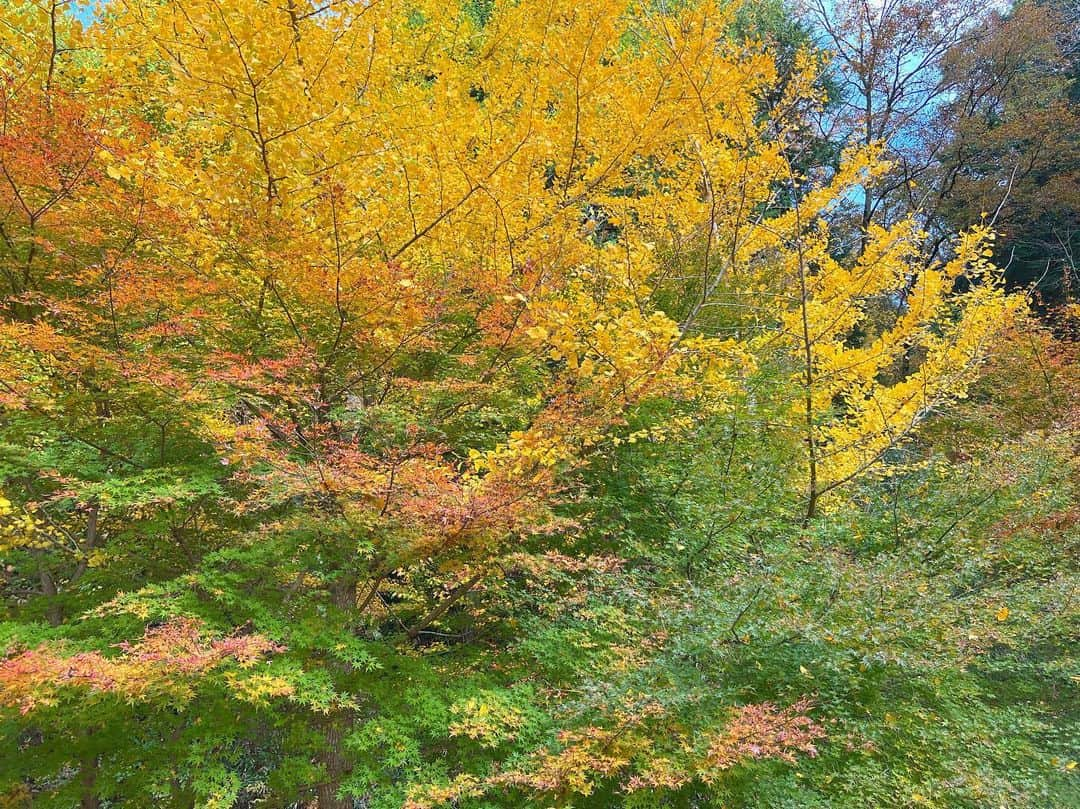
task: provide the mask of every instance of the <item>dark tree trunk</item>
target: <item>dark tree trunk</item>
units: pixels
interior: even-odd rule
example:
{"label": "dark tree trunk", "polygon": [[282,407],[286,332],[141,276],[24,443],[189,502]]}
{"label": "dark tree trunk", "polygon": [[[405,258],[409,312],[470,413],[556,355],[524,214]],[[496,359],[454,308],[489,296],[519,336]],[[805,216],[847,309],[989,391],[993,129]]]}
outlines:
{"label": "dark tree trunk", "polygon": [[100,809],[101,803],[96,787],[99,762],[96,755],[87,755],[82,759],[80,768],[79,781],[81,789],[80,804],[80,809]]}
{"label": "dark tree trunk", "polygon": [[352,798],[340,798],[337,794],[343,780],[349,772],[349,761],[345,754],[344,740],[351,722],[351,715],[339,713],[329,716],[324,729],[325,749],[320,758],[325,770],[325,777],[316,789],[318,809],[352,809],[353,803]]}

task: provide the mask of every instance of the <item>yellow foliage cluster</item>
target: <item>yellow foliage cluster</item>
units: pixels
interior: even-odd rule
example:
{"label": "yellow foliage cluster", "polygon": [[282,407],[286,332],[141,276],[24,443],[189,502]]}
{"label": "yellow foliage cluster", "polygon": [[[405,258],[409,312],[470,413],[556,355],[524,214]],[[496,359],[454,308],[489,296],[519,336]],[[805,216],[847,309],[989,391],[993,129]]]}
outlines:
{"label": "yellow foliage cluster", "polygon": [[493,694],[482,697],[470,697],[451,706],[451,712],[455,718],[450,727],[451,735],[467,737],[476,740],[484,747],[495,747],[502,741],[514,738],[515,733],[524,723],[524,718],[520,709]]}
{"label": "yellow foliage cluster", "polygon": [[45,523],[13,505],[8,499],[0,495],[0,554],[16,549],[43,550],[51,548],[55,543],[54,532]]}
{"label": "yellow foliage cluster", "polygon": [[[837,258],[827,216],[886,168],[874,147],[851,152],[833,177],[801,177],[789,150],[819,97],[815,58],[801,53],[780,100],[766,111],[762,97],[777,83],[777,67],[764,45],[733,38],[734,4],[710,0],[667,8],[650,3],[497,3],[483,25],[452,2],[336,3],[322,9],[299,3],[150,2],[110,3],[86,32],[65,16],[58,51],[49,14],[32,4],[4,4],[5,23],[25,36],[0,56],[0,70],[17,77],[10,107],[52,114],[51,100],[35,106],[21,96],[68,87],[89,133],[69,150],[95,178],[92,191],[63,186],[38,214],[25,203],[10,223],[15,239],[80,221],[74,241],[93,235],[129,244],[84,297],[100,309],[91,316],[69,301],[55,303],[67,332],[19,317],[2,333],[10,380],[0,395],[5,406],[29,407],[36,374],[91,379],[103,370],[166,390],[245,483],[263,487],[241,509],[318,490],[359,521],[426,513],[419,501],[440,502],[445,526],[523,501],[599,446],[675,434],[684,426],[629,432],[626,412],[654,398],[695,402],[705,414],[724,411],[756,369],[779,358],[795,384],[788,419],[806,448],[808,506],[868,468],[935,406],[963,395],[996,327],[1010,309],[985,258],[991,234],[981,227],[961,237],[945,263],[924,266],[922,234],[913,219],[869,229],[854,257]],[[375,399],[421,402],[432,391],[484,395],[519,384],[513,370],[529,364],[540,374],[520,397],[528,414],[483,448],[467,447],[468,464],[430,447],[404,461],[353,452],[316,428],[334,407],[359,413]],[[455,370],[429,382],[396,370],[403,354],[427,350],[448,354]],[[155,323],[129,336],[139,351],[113,358],[118,318]],[[243,412],[214,410],[216,383],[224,386]],[[191,355],[177,362],[156,346],[174,336]],[[724,308],[747,312],[735,328],[713,329]],[[68,278],[78,297],[99,264]],[[451,339],[451,323],[473,323],[475,334]],[[446,544],[424,532],[423,553]],[[41,187],[20,176],[12,189]],[[76,44],[93,58],[69,58]]]}

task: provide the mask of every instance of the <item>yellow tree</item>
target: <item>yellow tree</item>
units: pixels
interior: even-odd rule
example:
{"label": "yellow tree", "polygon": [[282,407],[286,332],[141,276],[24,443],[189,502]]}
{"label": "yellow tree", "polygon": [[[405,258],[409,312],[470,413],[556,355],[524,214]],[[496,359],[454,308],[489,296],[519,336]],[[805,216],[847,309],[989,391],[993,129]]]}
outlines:
{"label": "yellow tree", "polygon": [[[831,256],[828,229],[821,220],[806,224],[798,206],[776,222],[778,238],[794,246],[783,266],[795,304],[780,315],[780,335],[799,359],[798,380],[803,393],[799,407],[807,456],[806,520],[816,515],[820,498],[844,485],[882,460],[884,453],[904,441],[931,411],[965,395],[992,340],[1021,301],[1005,298],[995,269],[988,262],[991,233],[979,227],[957,239],[954,257],[943,263],[920,268],[920,247],[926,240],[910,217],[887,230],[869,226],[863,252],[854,261],[842,262]],[[957,295],[958,286],[968,290]]]}
{"label": "yellow tree", "polygon": [[[192,1],[178,4],[116,3],[91,35],[102,61],[85,79],[90,87],[114,87],[124,108],[146,110],[151,142],[137,149],[124,129],[114,131],[101,157],[113,181],[142,189],[172,220],[139,243],[146,260],[201,299],[198,318],[167,302],[178,361],[161,370],[196,382],[186,394],[191,402],[225,401],[217,413],[200,407],[197,420],[246,489],[242,512],[305,504],[292,524],[312,524],[312,510],[335,529],[322,551],[343,560],[329,570],[279,571],[283,585],[323,589],[348,628],[388,619],[388,599],[399,599],[403,580],[418,588],[393,615],[410,641],[418,638],[493,575],[511,540],[546,528],[550,501],[567,473],[618,430],[627,409],[649,397],[696,395],[699,374],[712,395],[724,390],[736,348],[682,340],[678,323],[651,303],[652,235],[665,205],[696,193],[698,151],[726,132],[713,118],[753,117],[754,94],[775,76],[769,57],[723,41],[731,12],[707,4],[685,18],[607,3],[501,4],[484,26],[448,4],[342,3],[321,7]],[[326,722],[320,805],[333,806],[348,764],[341,744],[356,712],[343,698]],[[592,204],[624,209],[628,223],[616,249],[602,248],[582,211]],[[495,413],[507,428],[464,435],[456,423]]]}
{"label": "yellow tree", "polygon": [[[578,458],[644,397],[687,393],[702,368],[717,387],[731,358],[711,351],[706,341],[682,342],[678,324],[651,303],[652,234],[674,201],[693,206],[702,148],[735,156],[746,144],[717,145],[738,120],[753,117],[754,93],[775,77],[766,55],[722,42],[731,13],[705,4],[692,20],[609,5],[501,6],[484,27],[445,4],[337,4],[328,9],[192,2],[161,6],[125,2],[109,8],[96,37],[105,65],[93,82],[123,74],[127,105],[155,109],[157,136],[146,148],[129,149],[121,131],[106,154],[109,176],[142,186],[176,221],[147,241],[148,252],[178,276],[211,285],[217,305],[199,327],[216,330],[207,362],[216,380],[233,387],[245,417],[211,420],[205,426],[241,468],[271,460],[274,472],[259,478],[268,499],[315,491],[352,520],[404,511],[422,525],[427,500],[441,491],[459,505],[484,501],[484,515],[449,545],[442,529],[423,530],[404,546],[377,552],[370,585],[407,559],[454,552],[458,538],[471,556],[485,520],[502,536],[509,527],[485,496],[506,504],[540,500],[554,468]],[[490,448],[475,447],[466,466],[435,444],[385,458],[343,441],[332,412],[359,413],[467,384],[473,405],[513,385],[522,363],[539,357],[551,364],[527,392],[523,423]],[[599,249],[582,211],[589,204],[624,212],[628,220],[616,249]],[[427,377],[402,370],[420,352],[445,351],[452,344],[453,366]],[[762,169],[745,182],[764,195],[771,172]]]}

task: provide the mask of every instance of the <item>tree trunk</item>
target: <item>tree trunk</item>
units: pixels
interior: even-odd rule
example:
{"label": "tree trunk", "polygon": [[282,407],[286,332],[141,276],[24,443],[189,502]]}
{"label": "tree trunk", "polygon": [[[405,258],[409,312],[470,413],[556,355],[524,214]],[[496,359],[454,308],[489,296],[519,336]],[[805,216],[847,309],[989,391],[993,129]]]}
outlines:
{"label": "tree trunk", "polygon": [[[352,712],[347,710],[332,713],[327,717],[324,727],[324,750],[318,759],[325,769],[325,775],[316,790],[318,809],[353,809],[352,798],[341,798],[337,795],[342,782],[352,769],[344,747],[344,740],[353,722]],[[350,626],[354,620],[357,607],[357,576],[347,575],[336,583],[331,592],[334,605],[347,616]],[[346,664],[342,664],[342,673],[347,674],[351,668]]]}
{"label": "tree trunk", "polygon": [[349,771],[349,762],[344,751],[344,739],[351,722],[351,716],[344,713],[329,716],[324,731],[325,750],[320,757],[321,762],[325,768],[325,776],[316,791],[318,809],[352,809],[353,803],[352,798],[342,798],[337,795],[342,781]]}
{"label": "tree trunk", "polygon": [[63,622],[63,609],[58,600],[59,589],[51,572],[47,567],[40,551],[34,551],[34,555],[37,559],[39,567],[39,578],[43,595],[46,601],[46,616],[50,626],[57,627]]}
{"label": "tree trunk", "polygon": [[96,788],[99,761],[96,755],[87,755],[82,759],[80,768],[79,781],[81,789],[80,802],[80,809],[100,809],[101,803]]}

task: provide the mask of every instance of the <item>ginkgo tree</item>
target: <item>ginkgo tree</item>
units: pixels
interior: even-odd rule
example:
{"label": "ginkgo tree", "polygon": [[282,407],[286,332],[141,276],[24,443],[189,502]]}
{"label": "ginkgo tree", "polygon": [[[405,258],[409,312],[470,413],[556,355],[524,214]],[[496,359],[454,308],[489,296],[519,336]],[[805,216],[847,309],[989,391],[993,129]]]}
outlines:
{"label": "ginkgo tree", "polygon": [[[4,3],[0,13],[15,42],[0,52],[2,283],[0,438],[3,450],[5,594],[11,598],[0,703],[23,712],[19,728],[52,753],[29,777],[35,791],[90,806],[105,800],[229,806],[239,800],[241,767],[263,768],[279,803],[315,798],[321,808],[351,805],[352,797],[416,806],[509,793],[565,802],[610,781],[653,791],[715,781],[738,761],[812,754],[823,732],[806,703],[713,706],[692,728],[646,697],[610,708],[607,724],[580,726],[554,708],[541,719],[487,697],[497,670],[520,671],[491,637],[512,637],[515,571],[609,575],[618,564],[568,555],[584,521],[563,510],[584,474],[626,441],[677,441],[701,420],[726,415],[762,366],[780,362],[791,382],[784,412],[806,450],[807,519],[820,501],[875,463],[933,407],[964,392],[1006,305],[983,257],[985,231],[962,237],[949,263],[925,269],[911,222],[868,232],[865,251],[853,262],[833,255],[823,213],[879,168],[872,150],[853,154],[835,178],[800,179],[789,151],[816,96],[813,59],[802,56],[777,105],[764,103],[779,75],[766,46],[732,36],[735,9],[725,4],[330,2],[115,1],[84,30],[66,4]],[[384,745],[412,721],[431,751]],[[727,332],[711,314],[736,300],[749,314]],[[892,300],[893,316],[869,334],[869,304]],[[183,707],[214,719],[203,733],[175,713]],[[663,421],[637,417],[660,402],[675,408]],[[281,741],[249,755],[245,744],[268,733]],[[205,757],[221,764],[208,781],[197,773]]]}

